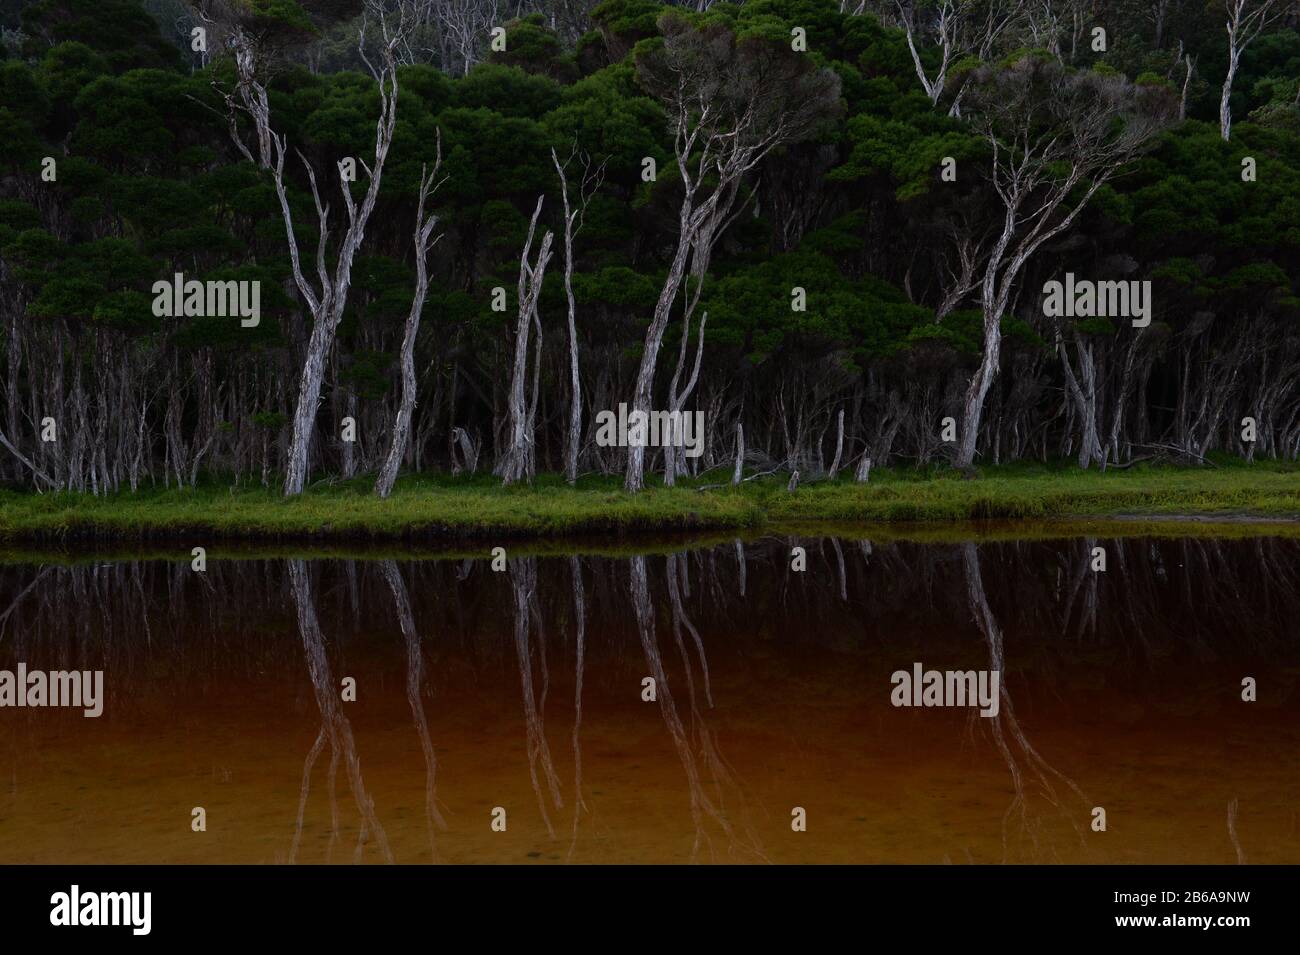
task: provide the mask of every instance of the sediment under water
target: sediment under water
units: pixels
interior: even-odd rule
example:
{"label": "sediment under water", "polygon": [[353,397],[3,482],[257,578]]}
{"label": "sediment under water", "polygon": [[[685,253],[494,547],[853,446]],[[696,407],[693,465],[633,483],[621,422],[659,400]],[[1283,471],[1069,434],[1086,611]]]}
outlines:
{"label": "sediment under water", "polygon": [[[0,708],[0,863],[645,862],[1004,862],[1297,863],[1300,855],[1300,542],[1267,537],[1236,540],[1137,538],[885,545],[855,538],[773,538],[637,556],[512,558],[497,572],[488,559],[212,559],[200,574],[186,561],[105,561],[0,567],[0,668],[104,670],[104,715],[88,720],[79,709]],[[999,714],[981,718],[972,707],[894,707],[890,674],[919,663],[928,669],[1001,671]],[[791,569],[793,546],[806,549],[807,570]],[[1244,678],[1256,680],[1258,701],[1242,701]],[[192,831],[193,808],[206,810],[206,832]],[[1105,548],[1107,570],[1093,571],[1094,547]],[[796,806],[806,813],[806,832],[791,829]],[[1093,830],[1095,807],[1106,810],[1106,831]],[[496,807],[505,810],[505,832],[491,828]],[[356,701],[344,700],[344,679],[355,679]],[[655,679],[655,700],[643,700],[645,678]]]}

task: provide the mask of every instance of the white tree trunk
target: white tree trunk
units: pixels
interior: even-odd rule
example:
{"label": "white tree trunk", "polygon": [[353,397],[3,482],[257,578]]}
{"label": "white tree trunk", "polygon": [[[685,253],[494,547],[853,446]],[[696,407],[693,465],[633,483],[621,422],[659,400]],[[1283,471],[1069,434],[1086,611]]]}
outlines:
{"label": "white tree trunk", "polygon": [[837,435],[836,450],[828,474],[828,479],[834,481],[838,472],[842,456],[844,439],[844,409],[841,408],[838,413],[837,422]]}
{"label": "white tree trunk", "polygon": [[[535,402],[535,397],[531,410],[526,399],[527,361],[530,331],[536,318],[537,306],[546,267],[551,255],[553,233],[546,231],[542,239],[535,264],[530,262],[532,244],[545,197],[539,196],[531,221],[521,258],[518,285],[518,312],[516,324],[514,356],[508,395],[506,444],[496,471],[506,485],[531,477],[535,469],[535,453],[531,426]],[[535,373],[540,362],[539,353],[535,360]]]}
{"label": "white tree trunk", "polygon": [[732,481],[732,486],[737,486],[741,483],[742,479],[745,448],[743,426],[739,421],[736,427],[736,453]]}
{"label": "white tree trunk", "polygon": [[1226,142],[1230,140],[1232,120],[1230,100],[1236,72],[1238,68],[1241,50],[1236,46],[1234,32],[1230,27],[1229,37],[1230,47],[1228,68],[1222,88],[1219,114],[1222,139]]}
{"label": "white tree trunk", "polygon": [[426,214],[426,204],[431,191],[436,188],[435,179],[441,163],[440,133],[438,133],[437,158],[432,173],[422,170],[415,230],[416,286],[406,321],[400,356],[402,392],[399,408],[394,422],[390,447],[375,487],[376,494],[382,498],[388,497],[392,491],[409,439],[411,419],[416,402],[417,386],[414,364],[414,349],[428,287],[427,253],[432,243],[432,231],[437,222],[437,217],[431,213]]}

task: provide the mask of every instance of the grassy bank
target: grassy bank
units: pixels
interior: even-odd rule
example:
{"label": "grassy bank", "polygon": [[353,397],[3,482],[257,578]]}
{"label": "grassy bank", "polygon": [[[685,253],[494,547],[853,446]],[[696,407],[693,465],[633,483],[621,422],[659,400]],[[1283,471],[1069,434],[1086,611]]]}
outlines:
{"label": "grassy bank", "polygon": [[0,491],[0,541],[62,542],[231,540],[236,541],[430,541],[786,527],[815,522],[940,522],[1134,516],[1300,518],[1300,468],[1269,463],[1233,464],[1210,468],[1136,468],[1104,474],[1064,466],[991,468],[971,481],[949,471],[887,471],[875,473],[867,486],[844,481],[805,484],[789,494],[784,479],[766,478],[746,482],[740,488],[652,487],[639,495],[624,494],[617,479],[590,477],[571,488],[554,476],[544,476],[532,487],[503,488],[492,478],[413,477],[403,480],[388,501],[375,499],[366,480],[316,485],[299,498],[286,500],[271,490],[203,486],[194,490],[155,490],[97,498],[87,495]]}

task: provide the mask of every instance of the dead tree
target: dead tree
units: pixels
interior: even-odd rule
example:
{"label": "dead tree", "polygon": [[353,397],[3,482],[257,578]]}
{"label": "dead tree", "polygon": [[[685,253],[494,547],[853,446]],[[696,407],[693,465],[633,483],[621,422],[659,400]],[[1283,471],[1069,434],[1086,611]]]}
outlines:
{"label": "dead tree", "polygon": [[483,44],[489,37],[491,28],[504,22],[509,16],[503,14],[501,0],[446,0],[431,7],[432,19],[439,40],[437,52],[440,66],[448,73],[467,75],[472,67],[480,60]]}
{"label": "dead tree", "polygon": [[576,146],[564,164],[560,164],[555,149],[551,150],[553,163],[559,176],[564,213],[564,284],[566,297],[569,341],[570,406],[565,445],[565,478],[570,485],[576,483],[581,436],[581,392],[578,343],[576,323],[576,306],[572,283],[574,263],[573,250],[573,239],[582,226],[588,204],[604,178],[604,163],[593,169],[590,158],[584,153],[579,157],[583,168],[583,175],[579,186],[576,207],[570,203],[566,171],[569,163],[577,154]]}
{"label": "dead tree", "polygon": [[[529,227],[525,244],[521,254],[518,284],[518,314],[515,332],[514,354],[508,398],[506,445],[499,458],[496,473],[506,485],[522,480],[531,480],[535,472],[536,460],[533,427],[537,408],[542,336],[538,306],[545,270],[551,256],[553,233],[548,230],[544,233],[535,261],[530,262],[534,237],[545,197],[539,196]],[[535,326],[536,336],[531,402],[526,398],[527,364],[530,330]]]}
{"label": "dead tree", "polygon": [[844,438],[844,420],[845,410],[841,408],[838,413],[837,420],[837,429],[836,450],[827,476],[829,480],[833,481],[837,476],[842,457]]}
{"label": "dead tree", "polygon": [[1230,139],[1232,121],[1230,100],[1233,86],[1243,52],[1265,27],[1280,17],[1288,4],[1271,0],[1224,0],[1227,16],[1226,28],[1228,40],[1228,64],[1221,92],[1219,115],[1222,139],[1226,142]]}
{"label": "dead tree", "polygon": [[416,403],[417,385],[415,374],[414,349],[428,288],[427,254],[437,239],[431,235],[439,219],[427,206],[429,198],[441,183],[434,181],[442,163],[440,131],[436,141],[436,157],[432,172],[423,167],[419,190],[414,238],[416,261],[416,286],[406,321],[400,355],[402,390],[399,408],[394,422],[389,451],[376,483],[375,494],[385,499],[392,491],[401,461],[408,446],[412,414]]}
{"label": "dead tree", "polygon": [[743,469],[745,450],[743,424],[739,421],[736,426],[736,451],[732,482],[732,486],[738,486],[742,481]]}
{"label": "dead tree", "polygon": [[[975,55],[984,61],[990,58],[1000,38],[1020,12],[1020,4],[997,0],[974,2],[970,0],[940,0],[936,3],[921,3],[916,0],[894,0],[899,22],[904,31],[916,74],[926,94],[935,105],[944,94],[950,67],[964,56]],[[917,37],[939,50],[939,63],[932,78],[926,71],[917,44]],[[950,114],[958,114],[961,95],[953,97]]]}
{"label": "dead tree", "polygon": [[[452,464],[452,473],[457,474],[463,469],[472,474],[476,473],[478,464],[479,452],[479,445],[477,441],[471,438],[465,430],[455,426],[450,433],[450,456]],[[458,449],[463,459],[463,465],[457,461],[457,453]]]}

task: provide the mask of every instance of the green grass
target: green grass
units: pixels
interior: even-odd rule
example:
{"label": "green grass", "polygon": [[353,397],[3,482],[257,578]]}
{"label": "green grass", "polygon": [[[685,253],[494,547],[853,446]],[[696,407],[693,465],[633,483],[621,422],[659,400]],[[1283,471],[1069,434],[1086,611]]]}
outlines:
{"label": "green grass", "polygon": [[1271,463],[1226,462],[1205,468],[1141,467],[1102,474],[1065,465],[992,467],[970,481],[949,470],[903,470],[874,472],[867,486],[846,480],[805,484],[788,494],[784,478],[762,478],[734,487],[697,490],[691,481],[674,489],[655,485],[637,496],[624,493],[617,478],[588,477],[570,488],[552,474],[540,477],[534,486],[502,488],[494,478],[408,477],[386,502],[372,496],[370,479],[317,484],[292,500],[264,488],[234,490],[215,483],[192,490],[151,490],[105,497],[0,491],[0,541],[46,543],[229,541],[262,542],[449,542],[485,539],[791,529],[815,523],[948,523],[975,520],[1053,521],[1068,518],[1192,516],[1235,520],[1300,518],[1300,467]]}

